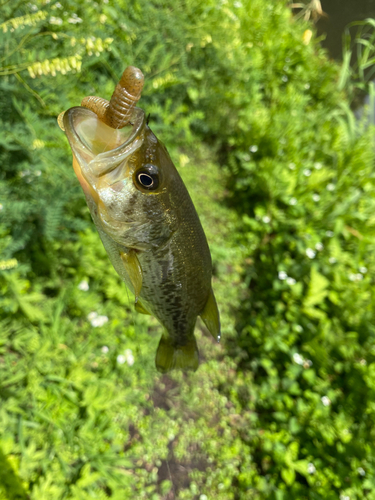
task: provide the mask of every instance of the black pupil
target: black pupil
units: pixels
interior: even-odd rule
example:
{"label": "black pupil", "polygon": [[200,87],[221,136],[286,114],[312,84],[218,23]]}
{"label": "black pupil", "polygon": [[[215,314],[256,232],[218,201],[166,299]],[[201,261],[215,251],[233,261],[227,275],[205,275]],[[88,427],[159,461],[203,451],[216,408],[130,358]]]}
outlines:
{"label": "black pupil", "polygon": [[140,173],[138,177],[139,181],[143,186],[148,187],[152,186],[153,182],[153,178],[149,175],[144,173]]}

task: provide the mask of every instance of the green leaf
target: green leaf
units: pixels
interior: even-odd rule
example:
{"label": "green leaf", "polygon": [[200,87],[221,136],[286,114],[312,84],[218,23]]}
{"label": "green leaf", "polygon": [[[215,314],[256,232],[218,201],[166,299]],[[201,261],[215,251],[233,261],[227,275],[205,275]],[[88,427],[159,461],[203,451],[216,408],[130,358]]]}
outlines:
{"label": "green leaf", "polygon": [[288,486],[292,485],[294,483],[296,475],[294,470],[291,468],[287,468],[289,469],[284,468],[281,472],[281,476],[282,478]]}
{"label": "green leaf", "polygon": [[311,268],[310,281],[309,285],[308,292],[303,303],[305,308],[310,308],[316,305],[321,304],[327,295],[328,291],[329,282],[322,274],[318,272],[315,266]]}

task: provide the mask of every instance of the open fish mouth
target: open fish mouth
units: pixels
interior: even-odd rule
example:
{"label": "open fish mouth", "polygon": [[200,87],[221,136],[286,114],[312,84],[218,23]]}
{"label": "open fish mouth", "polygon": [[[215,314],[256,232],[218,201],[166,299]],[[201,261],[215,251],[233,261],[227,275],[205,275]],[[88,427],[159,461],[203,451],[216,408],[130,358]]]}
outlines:
{"label": "open fish mouth", "polygon": [[83,107],[73,107],[65,112],[62,119],[63,125],[73,153],[77,161],[83,176],[90,184],[95,183],[94,179],[109,173],[136,151],[142,145],[144,138],[144,130],[146,123],[144,110],[135,107],[129,124],[120,129],[114,129],[103,123],[93,111]]}

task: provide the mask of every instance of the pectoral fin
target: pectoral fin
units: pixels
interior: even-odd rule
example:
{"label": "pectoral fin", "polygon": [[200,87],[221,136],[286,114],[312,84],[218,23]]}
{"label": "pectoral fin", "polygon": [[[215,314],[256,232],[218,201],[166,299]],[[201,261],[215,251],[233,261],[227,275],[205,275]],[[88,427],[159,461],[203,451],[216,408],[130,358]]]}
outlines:
{"label": "pectoral fin", "polygon": [[138,298],[138,300],[135,304],[135,309],[138,313],[150,315],[150,314],[143,305],[141,301]]}
{"label": "pectoral fin", "polygon": [[141,291],[143,279],[143,275],[141,267],[136,253],[134,250],[131,250],[127,253],[123,252],[119,253],[124,264],[125,269],[129,276],[129,278],[134,288],[135,300],[136,305]]}
{"label": "pectoral fin", "polygon": [[200,315],[206,326],[215,340],[220,341],[221,332],[220,331],[220,322],[219,313],[215,297],[213,292],[211,288],[204,310]]}

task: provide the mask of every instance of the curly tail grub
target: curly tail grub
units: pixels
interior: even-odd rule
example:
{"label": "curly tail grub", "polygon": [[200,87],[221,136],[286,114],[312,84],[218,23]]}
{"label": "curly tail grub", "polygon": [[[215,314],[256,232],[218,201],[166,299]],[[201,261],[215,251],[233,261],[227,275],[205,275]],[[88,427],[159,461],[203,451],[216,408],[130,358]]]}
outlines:
{"label": "curly tail grub", "polygon": [[99,97],[91,96],[86,97],[81,101],[81,106],[85,107],[96,113],[99,119],[107,125],[115,129],[120,129],[129,123],[133,110],[141,96],[144,83],[144,77],[141,71],[137,68],[133,66],[128,66],[123,73],[120,81],[117,85],[110,101]]}

